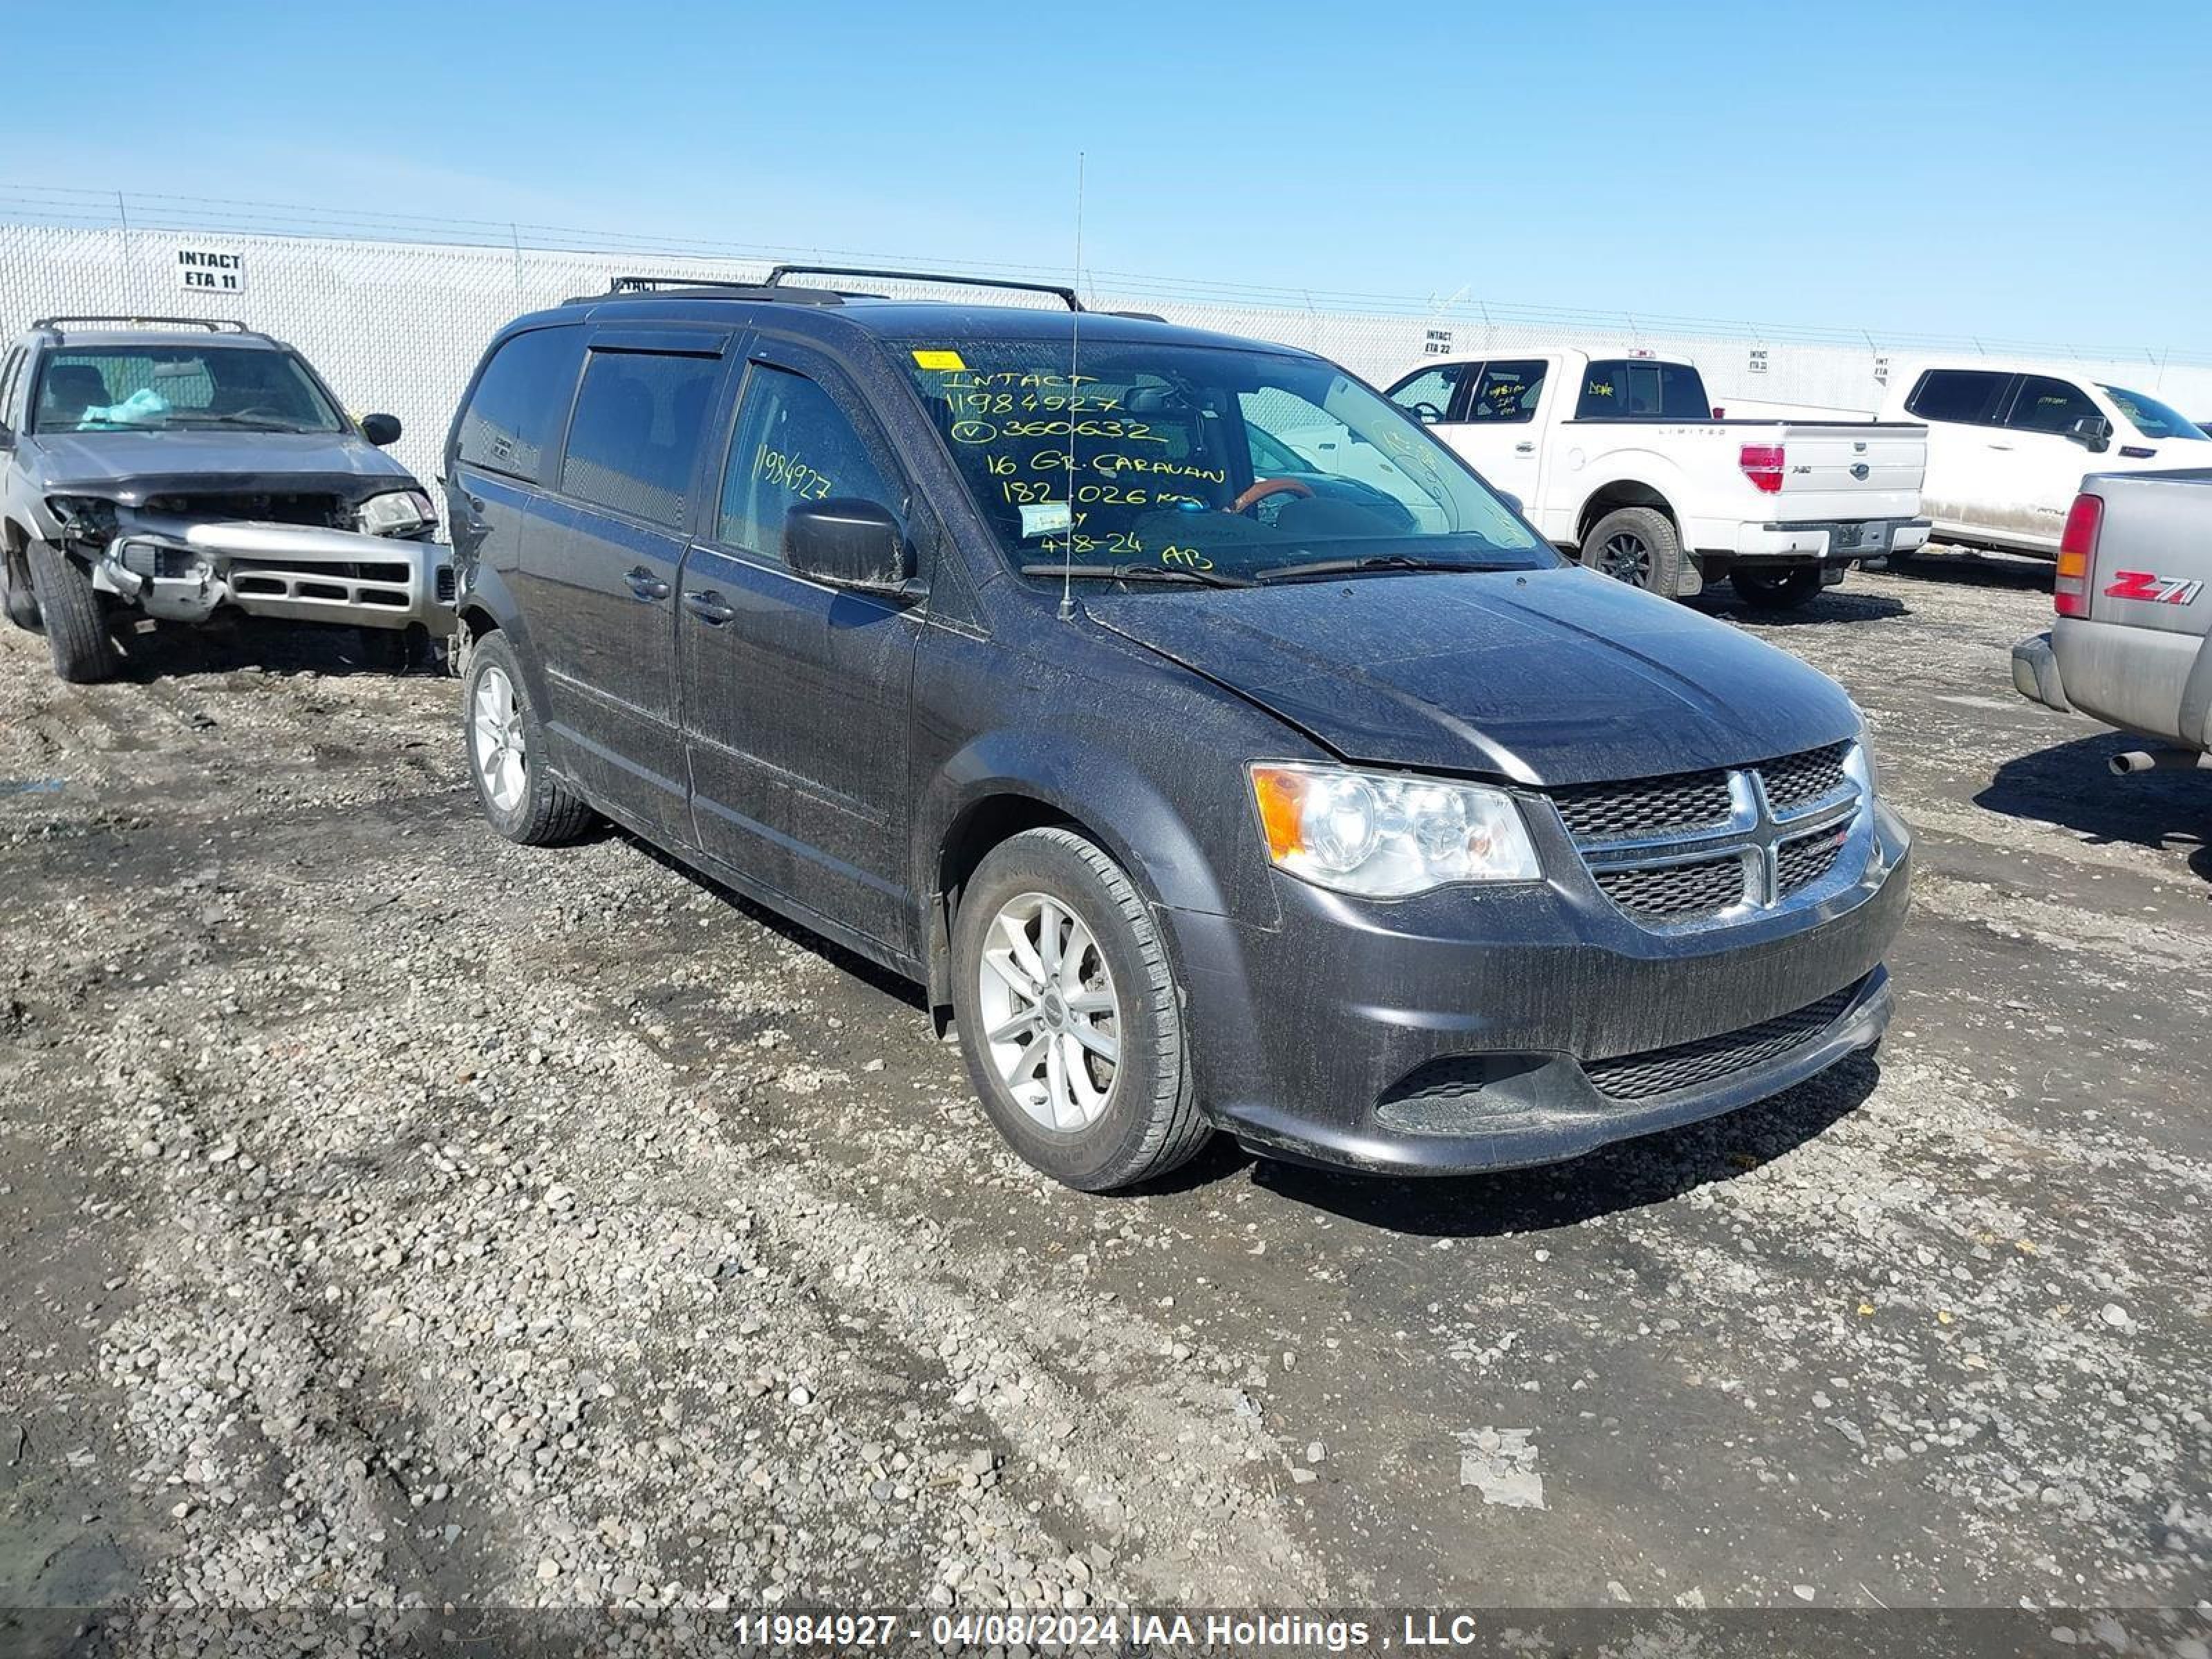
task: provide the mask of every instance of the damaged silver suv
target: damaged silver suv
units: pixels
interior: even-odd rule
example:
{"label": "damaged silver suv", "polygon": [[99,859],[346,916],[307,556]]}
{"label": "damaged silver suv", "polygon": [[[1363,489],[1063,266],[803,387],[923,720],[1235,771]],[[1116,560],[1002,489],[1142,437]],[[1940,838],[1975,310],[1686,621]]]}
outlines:
{"label": "damaged silver suv", "polygon": [[372,413],[356,423],[295,349],[236,322],[186,319],[71,317],[41,319],[15,342],[0,365],[0,599],[15,625],[46,635],[57,674],[72,683],[101,680],[115,670],[118,632],[132,623],[202,623],[224,611],[362,629],[374,661],[402,668],[434,637],[452,632],[450,550],[436,541],[435,507],[416,478],[382,450],[401,435],[396,417]]}

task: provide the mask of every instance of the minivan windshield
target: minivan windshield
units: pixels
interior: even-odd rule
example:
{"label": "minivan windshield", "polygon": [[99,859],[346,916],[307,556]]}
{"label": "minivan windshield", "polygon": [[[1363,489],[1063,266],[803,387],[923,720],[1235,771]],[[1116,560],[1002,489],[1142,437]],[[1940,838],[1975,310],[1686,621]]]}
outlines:
{"label": "minivan windshield", "polygon": [[1066,342],[961,338],[954,345],[915,340],[893,346],[946,441],[965,484],[1015,567],[1030,574],[1202,581],[1215,585],[1401,570],[1530,568],[1559,562],[1542,539],[1415,421],[1334,367],[1316,359],[1255,349],[1124,341],[1079,342],[1073,368]]}
{"label": "minivan windshield", "polygon": [[2145,437],[2154,439],[2206,439],[2209,434],[2168,405],[2144,394],[2106,384],[2102,387],[2131,424]]}
{"label": "minivan windshield", "polygon": [[224,429],[331,433],[344,430],[343,419],[300,362],[289,353],[264,347],[188,347],[119,344],[58,349],[47,354],[41,367],[31,430],[40,433],[126,430]]}

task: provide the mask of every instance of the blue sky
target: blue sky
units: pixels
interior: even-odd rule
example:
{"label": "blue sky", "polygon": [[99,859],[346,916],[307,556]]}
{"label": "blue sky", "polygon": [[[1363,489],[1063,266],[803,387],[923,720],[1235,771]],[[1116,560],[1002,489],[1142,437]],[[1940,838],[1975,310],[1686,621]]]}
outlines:
{"label": "blue sky", "polygon": [[[12,76],[7,182],[261,199],[360,210],[530,222],[757,244],[1060,266],[1072,263],[1075,152],[1087,153],[1086,266],[1173,277],[1823,325],[2203,351],[2212,347],[2212,128],[2201,118],[2212,5],[2160,0],[2101,10],[2043,0],[1980,4],[1525,1],[1424,7],[1093,0],[1089,3],[628,5],[376,0],[367,6],[131,3],[100,5],[96,35],[70,29],[69,56],[104,59],[97,75]],[[144,129],[132,117],[133,70],[148,87]]]}

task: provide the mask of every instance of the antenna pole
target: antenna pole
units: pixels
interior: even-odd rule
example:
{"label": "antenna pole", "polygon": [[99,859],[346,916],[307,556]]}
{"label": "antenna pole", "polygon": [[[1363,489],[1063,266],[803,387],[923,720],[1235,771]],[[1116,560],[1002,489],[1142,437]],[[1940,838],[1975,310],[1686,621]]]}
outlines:
{"label": "antenna pole", "polygon": [[[1059,608],[1059,618],[1063,622],[1073,621],[1072,568],[1074,556],[1076,483],[1076,431],[1078,424],[1079,339],[1081,308],[1079,304],[1071,313],[1071,342],[1069,380],[1066,496],[1070,514],[1063,559],[1063,590]],[[1079,150],[1075,221],[1074,276],[1073,287],[1079,292],[1082,281],[1085,153]]]}

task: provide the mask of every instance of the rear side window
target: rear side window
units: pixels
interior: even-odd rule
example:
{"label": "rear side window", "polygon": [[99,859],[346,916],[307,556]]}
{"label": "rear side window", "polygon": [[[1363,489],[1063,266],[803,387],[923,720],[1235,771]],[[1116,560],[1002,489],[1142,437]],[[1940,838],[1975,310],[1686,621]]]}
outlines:
{"label": "rear side window", "polygon": [[1703,422],[1711,419],[1711,406],[1697,370],[1687,365],[1636,360],[1610,360],[1592,362],[1586,369],[1577,406],[1577,419],[1642,419]]}
{"label": "rear side window", "polygon": [[657,524],[679,528],[686,520],[687,494],[703,428],[723,365],[718,357],[595,350],[589,355],[567,441],[560,488],[568,495]]}
{"label": "rear side window", "polygon": [[1981,424],[1995,422],[2009,374],[1978,370],[1930,370],[1923,375],[1905,404],[1908,412],[1923,420]]}
{"label": "rear side window", "polygon": [[1446,419],[1451,413],[1454,396],[1462,378],[1475,365],[1453,362],[1425,368],[1406,377],[1391,388],[1388,395],[1401,407],[1431,422]]}
{"label": "rear side window", "polygon": [[548,482],[552,452],[574,392],[580,342],[580,332],[573,327],[532,331],[513,337],[499,348],[480,378],[461,422],[458,440],[458,458],[466,464],[535,482]]}
{"label": "rear side window", "polygon": [[1546,380],[1547,362],[1540,360],[1492,361],[1485,364],[1475,386],[1467,416],[1474,422],[1521,423],[1533,420]]}
{"label": "rear side window", "polygon": [[762,364],[751,368],[727,454],[717,520],[717,541],[777,563],[787,562],[783,553],[785,520],[791,508],[804,502],[838,498],[866,499],[897,514],[903,507],[902,493],[888,484],[857,428],[823,386],[801,374]]}
{"label": "rear side window", "polygon": [[2008,428],[2053,434],[2069,433],[2083,419],[2103,419],[2102,412],[2081,388],[2065,381],[2045,376],[2030,375],[2024,377],[2004,424]]}

